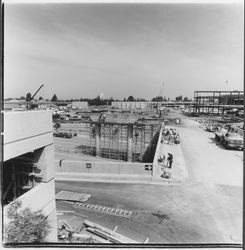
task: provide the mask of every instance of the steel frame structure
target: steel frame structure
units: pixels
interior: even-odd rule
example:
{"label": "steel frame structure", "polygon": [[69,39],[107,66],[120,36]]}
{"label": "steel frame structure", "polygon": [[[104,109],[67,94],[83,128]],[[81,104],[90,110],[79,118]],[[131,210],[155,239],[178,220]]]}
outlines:
{"label": "steel frame structure", "polygon": [[230,110],[235,108],[238,109],[242,109],[244,108],[243,104],[244,100],[244,91],[195,91],[194,93],[194,97],[193,112],[197,114],[213,114],[217,115],[222,114],[227,110]]}

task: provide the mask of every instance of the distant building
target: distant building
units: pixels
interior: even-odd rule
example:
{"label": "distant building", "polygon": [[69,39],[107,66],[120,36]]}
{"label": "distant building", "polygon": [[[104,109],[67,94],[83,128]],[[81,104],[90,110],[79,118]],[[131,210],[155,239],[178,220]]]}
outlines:
{"label": "distant building", "polygon": [[79,102],[72,102],[71,107],[73,109],[83,109],[88,108],[88,102],[84,101],[84,102],[77,101]]}
{"label": "distant building", "polygon": [[112,102],[111,105],[113,108],[122,109],[149,109],[156,108],[160,109],[164,107],[169,107],[180,106],[186,104],[190,104],[193,102],[148,102],[150,101],[142,102],[127,102],[121,101],[123,102],[118,101],[120,102]]}
{"label": "distant building", "polygon": [[4,102],[4,110],[11,110],[24,109],[25,106],[24,102],[25,104],[25,100],[11,99],[13,100],[5,101]]}
{"label": "distant building", "polygon": [[8,112],[4,113],[4,148],[2,173],[3,177],[2,196],[2,201],[5,215],[6,209],[13,201],[18,200],[22,202],[22,208],[28,208],[34,211],[41,210],[47,217],[51,228],[46,237],[48,242],[53,242],[57,241],[57,223],[56,214],[55,191],[55,178],[53,135],[52,126],[52,111],[23,111],[21,112]]}
{"label": "distant building", "polygon": [[111,106],[115,108],[122,109],[146,109],[147,107],[147,102],[112,102]]}

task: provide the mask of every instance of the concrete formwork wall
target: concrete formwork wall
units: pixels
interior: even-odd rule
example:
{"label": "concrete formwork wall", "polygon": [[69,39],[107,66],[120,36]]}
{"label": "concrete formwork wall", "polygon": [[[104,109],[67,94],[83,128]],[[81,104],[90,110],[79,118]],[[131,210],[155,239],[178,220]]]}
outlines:
{"label": "concrete formwork wall", "polygon": [[[129,129],[129,125],[125,124],[108,124],[104,123],[106,124],[101,124],[100,129],[99,135],[99,139],[100,143],[98,156],[105,158],[128,161],[128,145]],[[148,124],[144,124],[132,125],[133,130],[131,135],[132,139],[131,144],[132,162],[142,162],[143,157],[156,132],[159,130],[159,123],[152,123]],[[77,137],[81,139],[81,144],[77,146],[76,151],[81,154],[96,155],[96,130],[94,124],[82,123],[62,123],[59,131],[77,133]],[[56,151],[63,150],[56,146]]]}
{"label": "concrete formwork wall", "polygon": [[90,162],[91,166],[89,169],[86,164],[89,162],[81,161],[72,161],[64,160],[62,161],[56,161],[55,164],[56,173],[66,173],[64,172],[70,173],[91,174],[116,174],[121,175],[119,174],[136,175],[152,175],[152,172],[148,170],[145,170],[145,165],[147,165],[148,164],[140,163],[118,163],[112,162],[114,163],[106,162]]}

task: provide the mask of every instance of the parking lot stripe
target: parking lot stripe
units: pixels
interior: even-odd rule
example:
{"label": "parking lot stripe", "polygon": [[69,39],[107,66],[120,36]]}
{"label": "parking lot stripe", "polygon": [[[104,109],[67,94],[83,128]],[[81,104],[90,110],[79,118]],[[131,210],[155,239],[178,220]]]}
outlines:
{"label": "parking lot stripe", "polygon": [[92,210],[95,212],[103,213],[111,215],[125,217],[125,218],[129,218],[132,214],[134,212],[124,209],[114,208],[108,207],[92,204],[84,203],[80,203],[76,202],[75,204],[74,202],[74,206],[85,209]]}

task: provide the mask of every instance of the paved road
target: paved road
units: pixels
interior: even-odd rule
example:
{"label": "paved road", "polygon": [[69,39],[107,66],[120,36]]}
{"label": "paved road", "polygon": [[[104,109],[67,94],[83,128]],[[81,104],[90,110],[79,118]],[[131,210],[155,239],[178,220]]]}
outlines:
{"label": "paved road", "polygon": [[183,116],[183,125],[178,128],[182,140],[181,145],[189,173],[189,177],[185,182],[180,185],[159,186],[155,185],[101,183],[83,182],[56,182],[56,191],[65,190],[79,192],[89,192],[92,196],[89,203],[132,210],[136,212],[131,218],[124,218],[82,210],[78,208],[72,208],[68,203],[57,202],[57,208],[60,210],[74,210],[81,214],[88,216],[90,220],[112,229],[118,224],[118,232],[137,241],[142,242],[148,237],[150,243],[241,243],[242,239],[242,183],[243,155],[241,151],[226,150],[215,144],[212,138],[213,135],[201,129],[199,124]]}

